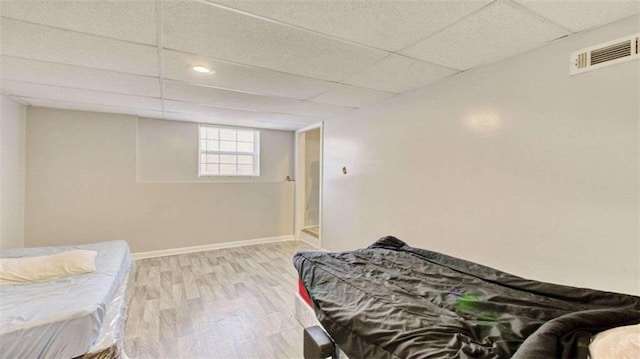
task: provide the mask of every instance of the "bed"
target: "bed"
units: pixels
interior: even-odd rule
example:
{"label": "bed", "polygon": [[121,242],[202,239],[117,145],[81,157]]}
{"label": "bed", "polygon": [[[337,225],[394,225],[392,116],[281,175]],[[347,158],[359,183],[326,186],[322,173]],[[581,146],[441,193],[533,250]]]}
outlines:
{"label": "bed", "polygon": [[96,251],[95,272],[64,277],[56,280],[24,285],[0,285],[0,355],[4,358],[94,358],[98,359],[127,358],[122,349],[122,343],[128,291],[127,287],[132,261],[127,243],[123,241],[111,241],[93,244],[70,246],[15,249],[0,252],[0,257],[11,258],[41,256],[77,249]]}
{"label": "bed", "polygon": [[399,239],[390,236],[382,238],[367,248],[342,253],[300,252],[293,257],[305,293],[319,322],[341,351],[352,358],[586,358],[591,337],[601,331],[640,323],[640,298],[635,296],[557,285],[529,280],[474,263],[435,252],[410,247]]}

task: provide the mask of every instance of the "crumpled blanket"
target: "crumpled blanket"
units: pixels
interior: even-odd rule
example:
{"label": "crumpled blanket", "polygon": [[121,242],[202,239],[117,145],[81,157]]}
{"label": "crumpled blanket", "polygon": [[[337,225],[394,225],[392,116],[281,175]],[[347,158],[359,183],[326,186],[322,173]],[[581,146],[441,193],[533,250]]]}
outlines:
{"label": "crumpled blanket", "polygon": [[317,318],[342,350],[351,358],[573,358],[586,357],[591,336],[600,331],[619,326],[640,323],[640,297],[595,290],[550,284],[519,277],[475,263],[435,252],[411,247],[395,237],[388,236],[380,239],[367,248],[340,253],[300,252],[293,257],[294,264],[312,300]]}

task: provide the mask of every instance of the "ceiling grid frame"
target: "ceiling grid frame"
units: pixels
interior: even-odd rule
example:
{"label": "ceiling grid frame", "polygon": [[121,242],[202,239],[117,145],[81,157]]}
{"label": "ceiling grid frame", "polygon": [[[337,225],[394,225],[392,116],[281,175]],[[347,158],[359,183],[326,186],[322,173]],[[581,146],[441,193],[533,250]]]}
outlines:
{"label": "ceiling grid frame", "polygon": [[[138,45],[156,48],[158,45],[152,45],[145,43],[138,42],[126,39],[119,38],[105,35],[101,34],[91,33],[83,31],[74,30],[58,26],[40,23],[13,17],[4,15],[0,15],[0,17],[24,23],[34,25],[46,27],[57,30],[62,31],[76,33],[89,36],[96,37],[104,39],[113,40],[129,44]],[[158,1],[164,1],[162,0],[155,0]]]}
{"label": "ceiling grid frame", "polygon": [[161,109],[163,118],[165,115],[165,105],[164,101],[165,89],[164,67],[163,46],[163,8],[162,4],[163,0],[155,0],[156,10],[156,34],[157,44],[158,62],[160,89]]}
{"label": "ceiling grid frame", "polygon": [[[471,23],[477,26],[473,31],[495,31],[494,27],[483,27],[496,12],[511,12],[507,18],[506,23],[514,17],[519,15],[521,21],[530,21],[529,25],[538,27],[537,31],[529,31],[526,35],[520,34],[520,39],[504,38],[499,42],[507,47],[521,46],[516,51],[503,49],[501,56],[493,57],[488,61],[475,61],[471,66],[463,64],[458,60],[458,64],[452,64],[454,68],[464,71],[474,68],[479,67],[525,53],[535,48],[543,46],[552,42],[573,34],[560,25],[543,18],[520,6],[511,0],[493,0],[492,2],[470,16],[449,26],[417,43],[403,50],[407,54],[412,51],[415,57],[431,57],[430,61],[437,63],[448,61],[454,62],[458,59],[465,58],[459,54],[454,54],[458,42],[453,40],[465,40],[474,33],[465,28],[464,36],[460,36],[459,32],[460,28]],[[507,29],[507,32],[494,33],[482,38],[482,40],[490,41],[504,34],[519,34],[511,29]],[[436,52],[443,49],[437,42],[447,43],[447,60],[442,59]],[[544,34],[544,38],[539,38],[532,44],[522,46],[523,41],[534,36],[530,34],[539,34]],[[431,42],[427,48],[429,51],[424,50],[425,44]],[[449,37],[445,42],[442,36]],[[472,42],[465,45],[471,45],[477,42]],[[557,33],[551,35],[552,30]],[[486,42],[482,47],[487,47]],[[543,24],[548,28],[542,28]]]}
{"label": "ceiling grid frame", "polygon": [[[459,72],[464,70],[458,69],[441,64],[431,62],[405,54],[400,52],[415,45],[473,16],[489,7],[501,2],[507,3],[526,12],[530,15],[549,23],[562,28],[567,32],[574,33],[570,30],[535,12],[523,5],[510,0],[492,0],[488,3],[455,21],[420,39],[396,51],[392,51],[335,36],[274,19],[224,5],[218,3],[214,1],[200,0],[191,0],[206,5],[213,6],[237,13],[253,17],[257,19],[288,27],[349,44],[387,53],[389,55],[396,55],[401,56],[428,64]],[[26,23],[40,26],[44,26],[64,31],[76,32],[81,34],[113,40],[138,45],[156,47],[160,50],[169,50],[188,54],[201,56],[201,55],[177,49],[170,48],[166,48],[160,43],[163,31],[163,24],[162,3],[166,0],[153,0],[156,4],[157,14],[157,45],[153,46],[148,44],[109,36],[86,32],[50,25],[48,25],[2,15],[2,17]],[[280,73],[289,74],[285,72],[269,68],[217,58],[212,58],[218,61],[266,70]],[[297,76],[339,84],[343,84],[345,79],[338,81],[333,81],[304,75],[294,74]],[[379,62],[387,57],[383,57]]]}
{"label": "ceiling grid frame", "polygon": [[[160,113],[162,111],[150,109],[143,109],[122,105],[119,106],[102,104],[92,104],[85,102],[79,102],[71,100],[64,100],[63,102],[80,105],[87,105],[89,106],[94,105],[100,107],[113,108],[114,110],[121,109],[128,109],[136,111],[152,112],[156,112]],[[32,97],[26,96],[11,96],[13,97],[21,99],[24,101],[31,99],[46,102],[55,102],[55,100],[39,98]]]}
{"label": "ceiling grid frame", "polygon": [[[283,26],[310,33],[348,44],[361,47],[386,53],[387,55],[370,66],[372,66],[388,57],[390,55],[397,55],[402,56],[431,65],[445,68],[449,70],[460,71],[459,70],[442,65],[433,63],[399,53],[402,49],[395,51],[391,51],[381,48],[346,39],[314,30],[271,18],[235,8],[218,3],[214,1],[200,0],[194,0],[196,1],[205,4],[241,14],[249,16]],[[475,13],[483,8],[492,4],[499,0],[490,0],[492,1],[476,10],[475,10],[470,14]],[[458,22],[456,21],[436,31],[439,32]],[[346,78],[339,81],[335,81],[335,83],[342,84]],[[465,19],[469,14],[458,20]],[[416,42],[422,41],[422,39]]]}
{"label": "ceiling grid frame", "polygon": [[[30,81],[18,81],[7,79],[1,80],[11,83],[12,82],[17,82],[29,85],[51,87],[59,88],[61,89],[76,90],[98,92],[106,94],[118,95],[136,97],[141,97],[151,99],[159,100],[160,101],[164,99],[159,96],[144,96],[127,93],[117,92],[105,90],[81,89],[81,88],[62,85],[52,85],[32,82]],[[29,96],[14,95],[16,96],[25,97]]]}
{"label": "ceiling grid frame", "polygon": [[[400,90],[366,86],[359,84],[349,83],[350,78],[365,72],[386,61],[402,58],[451,71],[452,73],[419,87],[423,87],[466,70],[409,55],[401,52],[422,42],[499,4],[505,4],[517,11],[544,23],[560,28],[567,34],[536,45],[525,52],[563,37],[569,36],[585,30],[574,31],[529,8],[525,4],[512,0],[492,0],[476,9],[461,16],[423,37],[401,48],[391,51],[377,46],[373,46],[354,40],[283,21],[218,3],[214,0],[195,0],[191,1],[208,6],[212,6],[243,15],[261,21],[299,31],[360,48],[373,50],[387,54],[381,58],[346,74],[339,80],[311,76],[297,72],[289,72],[245,61],[230,60],[190,52],[165,46],[165,17],[164,0],[152,0],[155,8],[156,45],[151,45],[149,22],[145,26],[147,44],[144,36],[129,36],[127,32],[124,37],[118,37],[118,31],[104,26],[104,22],[100,21],[99,33],[92,33],[85,20],[78,23],[72,23],[70,28],[60,27],[66,25],[58,18],[52,22],[45,19],[41,22],[34,21],[28,16],[15,11],[10,14],[2,13],[2,19],[10,19],[16,22],[33,25],[37,27],[54,29],[60,32],[78,34],[89,40],[103,39],[137,46],[154,47],[157,54],[157,77],[149,74],[132,72],[126,67],[116,67],[108,68],[100,67],[101,63],[67,62],[64,57],[55,59],[33,57],[30,52],[26,52],[26,57],[3,52],[2,57],[80,68],[103,73],[107,72],[130,76],[132,82],[137,77],[157,80],[159,87],[159,97],[118,90],[117,86],[99,89],[78,87],[57,83],[37,83],[6,77],[0,72],[0,79],[10,81],[19,82],[29,85],[47,86],[53,89],[57,88],[89,92],[99,92],[107,94],[159,100],[161,105],[160,112],[162,118],[179,113],[166,108],[166,101],[178,102],[211,108],[244,112],[263,113],[267,115],[285,115],[280,125],[286,122],[291,122],[293,118],[299,117],[301,121],[314,117],[319,120],[334,116],[330,115],[313,116],[308,113],[302,115],[300,110],[290,110],[295,112],[264,110],[257,110],[245,107],[241,103],[238,107],[208,102],[202,103],[206,100],[174,99],[167,98],[167,81],[179,83],[204,89],[212,89],[229,92],[230,97],[235,93],[253,95],[276,100],[280,98],[301,101],[300,105],[307,104],[313,106],[305,111],[324,111],[328,113],[341,109],[349,111],[384,101],[410,89]],[[303,98],[296,98],[275,94],[271,88],[267,87],[258,92],[246,89],[252,85],[244,84],[245,88],[232,88],[214,83],[192,81],[181,79],[167,78],[165,57],[169,51],[188,56],[204,57],[219,63],[224,63],[234,67],[233,71],[242,71],[242,69],[251,69],[282,78],[285,85],[287,76],[297,79],[315,81],[326,84],[325,88],[311,96]],[[356,101],[353,97],[345,102],[336,100],[335,94],[350,95],[349,89],[359,92],[365,97],[360,106],[349,105],[347,101]],[[30,96],[26,96],[22,90],[21,95],[11,93],[2,88],[0,92],[27,104]],[[499,58],[499,61],[522,53],[522,52]],[[95,103],[98,107],[109,107],[110,105]],[[137,109],[133,107],[122,106],[110,106],[115,107]],[[90,102],[74,102],[90,106]],[[43,102],[56,100],[40,98]],[[143,111],[156,112],[155,108]],[[313,110],[314,106],[319,106],[320,110]],[[116,14],[123,9],[115,8]],[[35,19],[44,19],[37,15]],[[600,25],[584,28],[589,29]],[[109,8],[108,13],[114,13]],[[308,86],[314,86],[310,81]],[[366,105],[368,95],[370,100]],[[86,9],[81,12],[87,14]],[[293,125],[292,130],[298,128]],[[190,119],[185,116],[185,121]],[[555,13],[550,14],[555,17]]]}
{"label": "ceiling grid frame", "polygon": [[[241,14],[257,18],[266,21],[322,36],[357,46],[359,46],[387,53],[387,55],[379,60],[371,64],[369,68],[374,66],[384,61],[394,55],[403,57],[430,65],[439,67],[458,73],[462,70],[431,62],[400,53],[403,50],[414,45],[435,34],[440,32],[453,25],[481,11],[485,8],[494,4],[497,0],[493,0],[468,14],[430,34],[418,40],[395,51],[390,51],[382,48],[369,45],[306,28],[293,24],[232,7],[218,3],[214,1],[202,0],[195,0],[203,3]],[[342,85],[356,87],[360,87],[352,84],[346,83],[347,80],[357,75],[366,71],[368,69],[362,69],[361,71],[347,75],[339,81],[333,82],[337,85]],[[316,98],[320,97],[336,88],[332,87],[314,97],[307,99],[311,101]],[[361,88],[370,89],[367,86]],[[389,92],[391,93],[400,94],[396,92]]]}
{"label": "ceiling grid frame", "polygon": [[[2,54],[1,56],[3,57],[19,59],[37,62],[47,63],[57,65],[62,65],[71,66],[84,69],[93,70],[98,70],[104,72],[110,72],[116,74],[122,74],[135,76],[153,79],[157,79],[160,77],[151,75],[143,74],[135,74],[127,72],[118,71],[110,69],[99,68],[90,66],[71,64],[60,62],[46,60],[40,59],[34,59],[26,57],[21,56],[9,55]],[[87,35],[94,36],[89,34]]]}

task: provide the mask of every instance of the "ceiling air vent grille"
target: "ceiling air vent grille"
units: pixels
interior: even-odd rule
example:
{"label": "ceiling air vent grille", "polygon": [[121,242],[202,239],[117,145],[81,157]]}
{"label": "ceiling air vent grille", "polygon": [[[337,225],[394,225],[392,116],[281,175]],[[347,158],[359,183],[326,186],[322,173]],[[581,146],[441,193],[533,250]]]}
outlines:
{"label": "ceiling air vent grille", "polygon": [[618,39],[594,46],[574,52],[571,56],[570,70],[570,74],[574,75],[604,67],[640,58],[640,33]]}
{"label": "ceiling air vent grille", "polygon": [[631,50],[632,46],[632,41],[625,41],[623,42],[592,51],[590,64],[593,65],[605,62],[610,61],[632,55]]}

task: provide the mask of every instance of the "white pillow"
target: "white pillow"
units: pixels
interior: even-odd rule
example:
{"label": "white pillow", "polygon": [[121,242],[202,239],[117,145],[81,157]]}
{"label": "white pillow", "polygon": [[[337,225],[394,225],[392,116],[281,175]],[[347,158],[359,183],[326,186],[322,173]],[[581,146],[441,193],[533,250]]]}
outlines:
{"label": "white pillow", "polygon": [[640,324],[613,328],[597,334],[589,346],[590,358],[595,359],[636,359],[640,358]]}
{"label": "white pillow", "polygon": [[50,255],[44,256],[13,258],[0,258],[0,285],[5,285],[26,284],[51,280],[67,276],[78,274],[87,273],[95,271],[95,263],[96,251],[80,250],[72,250]]}

